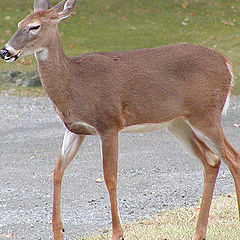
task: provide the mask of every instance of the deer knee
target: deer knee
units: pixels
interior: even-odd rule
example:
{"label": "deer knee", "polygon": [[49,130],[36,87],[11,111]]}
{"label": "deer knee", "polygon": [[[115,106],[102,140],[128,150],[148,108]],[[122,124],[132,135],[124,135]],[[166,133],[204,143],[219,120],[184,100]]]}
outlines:
{"label": "deer knee", "polygon": [[217,155],[210,151],[206,151],[205,154],[206,159],[208,164],[213,167],[217,167],[220,161],[220,159]]}

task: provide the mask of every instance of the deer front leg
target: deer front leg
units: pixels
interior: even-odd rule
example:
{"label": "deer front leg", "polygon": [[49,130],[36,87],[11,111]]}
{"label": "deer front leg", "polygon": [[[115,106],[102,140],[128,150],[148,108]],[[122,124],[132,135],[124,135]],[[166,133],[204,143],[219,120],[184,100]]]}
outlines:
{"label": "deer front leg", "polygon": [[64,239],[63,235],[64,231],[63,224],[61,218],[61,207],[60,209],[61,201],[61,189],[62,179],[64,172],[68,165],[74,157],[75,156],[85,137],[86,136],[78,135],[74,134],[67,130],[65,133],[62,147],[60,155],[56,163],[54,171],[53,182],[54,185],[53,202],[52,225],[54,240],[62,240]]}
{"label": "deer front leg", "polygon": [[116,130],[111,130],[101,136],[102,142],[103,167],[104,171],[104,177],[105,181],[109,194],[111,207],[112,219],[112,240],[118,240],[123,239],[123,232],[120,221],[118,209],[117,196],[117,179],[118,157],[118,131]]}

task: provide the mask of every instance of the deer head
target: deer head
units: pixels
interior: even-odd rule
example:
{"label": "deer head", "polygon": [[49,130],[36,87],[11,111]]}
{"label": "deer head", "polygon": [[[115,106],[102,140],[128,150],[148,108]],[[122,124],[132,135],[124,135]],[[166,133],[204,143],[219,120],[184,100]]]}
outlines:
{"label": "deer head", "polygon": [[50,46],[54,32],[58,33],[58,24],[61,20],[66,18],[70,16],[76,4],[76,0],[64,0],[62,1],[52,8],[50,8],[49,0],[35,0],[34,5],[34,12],[29,15],[24,19],[18,23],[18,28],[16,32],[9,41],[3,48],[0,52],[0,57],[7,62],[11,62],[15,61],[20,57],[26,56],[42,51]]}

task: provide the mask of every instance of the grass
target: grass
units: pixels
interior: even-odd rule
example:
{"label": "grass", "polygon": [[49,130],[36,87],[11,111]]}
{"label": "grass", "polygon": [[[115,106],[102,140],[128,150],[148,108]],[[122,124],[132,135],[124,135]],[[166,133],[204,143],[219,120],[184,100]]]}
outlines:
{"label": "grass", "polygon": [[[124,226],[125,235],[125,239],[138,240],[186,240],[192,239],[195,229],[197,217],[199,209],[198,207],[193,207],[189,208],[184,208],[172,210],[165,210],[158,216],[151,219],[143,220],[128,224]],[[212,240],[224,239],[229,240],[240,240],[240,234],[238,214],[236,203],[236,195],[227,195],[229,196],[219,197],[213,200],[209,221],[207,239]],[[105,233],[98,236],[93,236],[89,238],[81,238],[77,240],[103,240],[111,238],[111,231],[105,231]]]}
{"label": "grass", "polygon": [[[234,94],[240,94],[240,59],[238,55],[240,48],[240,36],[239,32],[240,14],[239,0],[174,0],[169,1],[145,0],[131,0],[127,1],[109,0],[79,0],[74,15],[60,24],[60,31],[62,35],[63,45],[65,51],[68,56],[76,55],[80,53],[100,51],[129,50],[129,49],[146,48],[180,42],[186,42],[204,45],[215,49],[221,52],[227,56],[233,64],[234,68],[236,81],[234,89]],[[32,8],[33,0],[18,1],[16,0],[0,0],[0,13],[1,15],[0,28],[1,33],[0,40],[4,44],[15,31],[18,22],[29,13]],[[11,64],[7,64],[2,61],[0,63],[0,71],[8,69],[30,71],[36,69],[36,64],[32,57]],[[52,0],[51,5],[57,4],[58,0]]]}
{"label": "grass", "polygon": [[3,94],[16,96],[21,97],[41,97],[46,96],[46,94],[42,87],[25,87],[12,85],[6,84],[8,85],[0,85],[0,93]]}

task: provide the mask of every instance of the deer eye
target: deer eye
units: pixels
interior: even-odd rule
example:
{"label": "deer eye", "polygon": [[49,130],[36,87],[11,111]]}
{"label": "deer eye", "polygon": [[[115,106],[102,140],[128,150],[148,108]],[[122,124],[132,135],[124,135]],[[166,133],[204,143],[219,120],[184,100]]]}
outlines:
{"label": "deer eye", "polygon": [[40,25],[36,25],[38,26],[33,26],[29,28],[29,32],[30,31],[38,30],[40,27]]}

